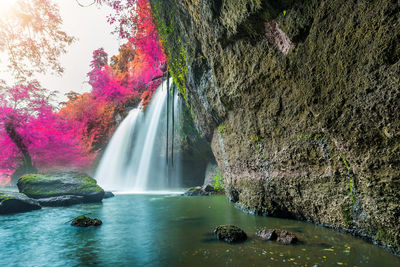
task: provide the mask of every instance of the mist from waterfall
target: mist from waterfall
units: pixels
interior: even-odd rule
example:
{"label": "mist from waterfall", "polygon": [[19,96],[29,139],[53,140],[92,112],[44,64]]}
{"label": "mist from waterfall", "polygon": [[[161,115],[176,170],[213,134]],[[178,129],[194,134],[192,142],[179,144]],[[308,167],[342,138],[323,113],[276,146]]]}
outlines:
{"label": "mist from waterfall", "polygon": [[[144,110],[140,107],[132,110],[119,126],[113,136],[104,153],[96,172],[95,177],[100,186],[108,190],[123,192],[143,193],[151,191],[168,191],[180,189],[181,181],[181,158],[178,153],[174,153],[173,162],[171,155],[167,158],[167,153],[172,151],[172,141],[168,142],[168,151],[166,138],[167,124],[167,81],[164,81],[158,88],[154,94],[148,107]],[[180,149],[180,141],[179,132],[181,120],[181,108],[182,102],[177,92],[173,97],[174,107],[174,120],[176,123],[174,128],[170,123],[168,129],[170,135],[172,134],[173,145],[176,151]],[[172,88],[172,80],[170,80],[170,91]],[[171,121],[171,112],[169,112],[170,119]]]}

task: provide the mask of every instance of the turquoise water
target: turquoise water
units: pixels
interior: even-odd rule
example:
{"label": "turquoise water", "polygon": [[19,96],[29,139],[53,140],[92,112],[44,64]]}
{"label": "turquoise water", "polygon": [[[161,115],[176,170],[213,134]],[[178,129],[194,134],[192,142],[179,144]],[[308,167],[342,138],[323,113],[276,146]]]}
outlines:
{"label": "turquoise water", "polygon": [[[238,210],[222,196],[208,197],[184,197],[173,195],[118,195],[113,198],[104,200],[102,204],[79,205],[66,208],[45,208],[41,210],[15,215],[0,216],[0,266],[315,266],[400,266],[400,259],[389,253],[360,239],[308,223],[288,220],[248,215]],[[259,240],[253,236],[256,229],[263,226],[271,228],[280,228],[296,232],[302,240],[301,244],[288,246]],[[215,240],[212,231],[218,225],[228,223],[238,225],[249,235],[249,240],[241,244],[233,245]],[[89,214],[102,220],[104,224],[98,228],[73,228],[68,221],[81,214]]]}

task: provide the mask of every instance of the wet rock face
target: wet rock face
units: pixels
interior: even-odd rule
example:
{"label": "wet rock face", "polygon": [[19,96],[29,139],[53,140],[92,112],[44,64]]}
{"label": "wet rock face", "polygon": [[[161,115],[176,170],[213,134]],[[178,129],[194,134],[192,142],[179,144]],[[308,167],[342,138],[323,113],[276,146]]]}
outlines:
{"label": "wet rock face", "polygon": [[67,195],[63,195],[65,196],[60,196],[47,198],[43,198],[37,199],[37,200],[41,206],[46,207],[54,207],[69,206],[77,204],[80,204],[85,202],[85,198],[83,196]]}
{"label": "wet rock face", "polygon": [[94,218],[96,219],[89,218],[85,216],[80,216],[74,219],[73,220],[71,224],[73,226],[79,227],[83,227],[96,226],[96,227],[102,225],[102,221],[98,219]]}
{"label": "wet rock face", "polygon": [[224,241],[228,243],[233,243],[242,242],[246,240],[247,239],[247,235],[246,234],[243,230],[236,226],[232,225],[220,225],[222,226],[218,226],[214,231],[214,235],[215,234],[218,240]]}
{"label": "wet rock face", "polygon": [[179,48],[179,40],[185,44],[186,80],[187,99],[191,103],[198,128],[211,141],[213,152],[224,179],[228,196],[241,207],[256,214],[302,219],[340,228],[375,241],[400,254],[400,163],[400,52],[399,1],[386,0],[377,2],[336,0],[276,1],[251,0],[227,1],[151,0],[152,7],[156,7],[157,18],[173,28],[176,34],[171,34],[164,43],[170,49]]}
{"label": "wet rock face", "polygon": [[41,207],[37,201],[29,198],[25,195],[20,193],[12,192],[0,192],[0,214],[8,214],[24,212],[41,209]]}

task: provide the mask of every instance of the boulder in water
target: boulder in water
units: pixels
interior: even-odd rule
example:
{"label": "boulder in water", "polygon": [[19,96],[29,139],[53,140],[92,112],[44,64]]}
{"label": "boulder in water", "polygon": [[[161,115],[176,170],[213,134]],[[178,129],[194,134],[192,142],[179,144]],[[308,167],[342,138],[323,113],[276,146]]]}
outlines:
{"label": "boulder in water", "polygon": [[295,244],[298,240],[297,236],[293,233],[289,232],[285,230],[272,229],[268,229],[264,228],[256,232],[256,236],[262,239],[267,240],[276,241],[283,244],[287,245],[288,244]]}
{"label": "boulder in water", "polygon": [[218,226],[214,231],[214,233],[219,241],[220,240],[230,243],[242,242],[247,239],[247,235],[246,234],[243,230],[236,226],[232,225],[220,225],[222,226]]}
{"label": "boulder in water", "polygon": [[71,224],[71,225],[79,227],[100,226],[101,224],[102,226],[102,221],[99,219],[94,218],[94,219],[84,216],[79,216],[75,218],[74,218]]}
{"label": "boulder in water", "polygon": [[104,198],[104,199],[109,198],[111,198],[115,196],[112,192],[108,191],[105,191]]}
{"label": "boulder in water", "polygon": [[293,244],[297,243],[298,239],[296,235],[290,232],[284,230],[282,231],[281,231],[278,238],[277,237],[277,242],[287,245],[289,244]]}
{"label": "boulder in water", "polygon": [[60,196],[47,198],[43,198],[37,199],[37,200],[41,206],[55,207],[66,206],[70,206],[72,205],[84,203],[85,200],[83,196],[69,195],[63,195],[65,196]]}
{"label": "boulder in water", "polygon": [[213,186],[209,184],[206,185],[202,187],[203,191],[210,193],[214,192],[215,190]]}
{"label": "boulder in water", "polygon": [[60,172],[62,173],[40,174],[28,174],[21,177],[18,181],[17,185],[20,192],[25,194],[29,197],[36,199],[70,195],[83,197],[83,202],[100,202],[104,196],[104,190],[99,186],[97,184],[96,180],[85,174],[74,172]]}
{"label": "boulder in water", "polygon": [[189,189],[182,195],[186,196],[208,196],[209,194],[209,192],[206,192],[202,187],[198,186],[199,187],[193,187]]}
{"label": "boulder in water", "polygon": [[41,209],[41,207],[37,201],[33,199],[28,198],[27,196],[21,193],[13,192],[0,192],[0,214],[8,214],[15,213],[24,212]]}
{"label": "boulder in water", "polygon": [[278,236],[277,231],[274,229],[263,229],[256,232],[256,236],[264,240],[276,240]]}

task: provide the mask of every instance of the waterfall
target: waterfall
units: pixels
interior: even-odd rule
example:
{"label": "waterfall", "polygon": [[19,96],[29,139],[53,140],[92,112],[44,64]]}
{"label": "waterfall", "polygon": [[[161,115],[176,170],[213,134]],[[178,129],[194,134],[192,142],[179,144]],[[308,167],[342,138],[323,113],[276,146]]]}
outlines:
{"label": "waterfall", "polygon": [[[167,112],[166,108],[167,104],[167,80],[161,84],[153,95],[150,103],[144,111],[142,108],[133,109],[123,121],[117,129],[108,145],[97,169],[95,177],[100,186],[108,190],[123,192],[132,192],[141,193],[151,191],[167,191],[179,188],[180,182],[180,169],[179,156],[176,160],[175,166],[167,166],[166,161],[166,122]],[[177,94],[174,97],[176,109],[175,116],[175,121],[180,121],[180,117],[179,98]],[[178,137],[174,132],[172,136],[176,146]],[[169,171],[171,167],[173,171]]]}

